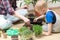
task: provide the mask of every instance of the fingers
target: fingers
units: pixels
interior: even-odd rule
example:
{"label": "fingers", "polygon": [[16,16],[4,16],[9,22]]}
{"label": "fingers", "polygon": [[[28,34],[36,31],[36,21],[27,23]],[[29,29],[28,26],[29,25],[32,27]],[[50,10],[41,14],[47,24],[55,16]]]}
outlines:
{"label": "fingers", "polygon": [[37,22],[37,18],[36,17],[33,21],[33,22]]}
{"label": "fingers", "polygon": [[27,27],[31,27],[30,21],[29,21],[25,23],[26,28]]}

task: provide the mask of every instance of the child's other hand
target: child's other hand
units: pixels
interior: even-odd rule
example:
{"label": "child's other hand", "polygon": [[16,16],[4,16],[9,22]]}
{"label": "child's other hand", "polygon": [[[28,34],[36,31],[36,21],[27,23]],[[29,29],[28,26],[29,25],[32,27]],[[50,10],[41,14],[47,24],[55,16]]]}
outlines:
{"label": "child's other hand", "polygon": [[35,18],[33,21],[33,22],[37,22],[38,18]]}

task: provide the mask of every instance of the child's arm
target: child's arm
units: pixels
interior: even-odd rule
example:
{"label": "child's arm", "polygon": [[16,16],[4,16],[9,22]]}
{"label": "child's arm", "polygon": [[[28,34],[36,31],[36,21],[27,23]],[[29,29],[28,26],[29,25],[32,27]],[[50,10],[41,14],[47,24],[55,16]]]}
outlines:
{"label": "child's arm", "polygon": [[49,36],[47,35],[51,35],[52,31],[53,24],[51,23],[49,23],[48,26],[48,31],[46,32],[43,31],[43,34]]}
{"label": "child's arm", "polygon": [[34,23],[35,22],[39,19],[41,19],[45,17],[45,15],[42,15],[34,19]]}
{"label": "child's arm", "polygon": [[52,31],[53,24],[52,23],[48,23],[48,30],[47,34],[50,35]]}

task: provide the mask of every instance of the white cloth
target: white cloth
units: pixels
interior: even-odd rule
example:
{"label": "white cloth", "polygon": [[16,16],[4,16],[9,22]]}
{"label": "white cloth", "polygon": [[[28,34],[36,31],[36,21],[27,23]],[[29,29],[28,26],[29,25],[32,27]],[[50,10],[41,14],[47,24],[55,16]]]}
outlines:
{"label": "white cloth", "polygon": [[4,18],[4,15],[0,15],[0,29],[6,29],[12,26],[12,23]]}
{"label": "white cloth", "polygon": [[53,28],[55,32],[60,32],[60,14],[59,16],[56,12],[52,11],[55,13],[56,17],[56,22],[53,27],[55,28]]}

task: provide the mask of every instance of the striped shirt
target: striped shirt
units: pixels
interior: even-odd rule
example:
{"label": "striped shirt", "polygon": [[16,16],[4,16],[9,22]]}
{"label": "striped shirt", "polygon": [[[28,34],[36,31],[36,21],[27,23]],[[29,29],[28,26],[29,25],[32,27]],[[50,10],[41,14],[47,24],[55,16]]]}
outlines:
{"label": "striped shirt", "polygon": [[13,15],[14,13],[13,14],[14,10],[11,6],[9,2],[9,0],[0,0],[0,16],[2,14],[3,15],[7,15],[8,12],[10,15]]}

